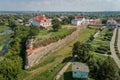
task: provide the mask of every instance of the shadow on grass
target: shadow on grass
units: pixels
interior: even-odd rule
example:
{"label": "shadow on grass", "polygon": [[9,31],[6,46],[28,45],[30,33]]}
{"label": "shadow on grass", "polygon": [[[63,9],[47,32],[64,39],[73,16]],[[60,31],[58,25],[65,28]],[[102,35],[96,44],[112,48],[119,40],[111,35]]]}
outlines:
{"label": "shadow on grass", "polygon": [[74,80],[72,77],[72,72],[70,70],[69,72],[65,72],[64,75],[64,80]]}
{"label": "shadow on grass", "polygon": [[64,80],[89,80],[87,79],[81,79],[73,78],[72,76],[72,72],[70,70],[69,72],[65,72],[64,75]]}
{"label": "shadow on grass", "polygon": [[64,58],[62,62],[63,63],[69,62],[72,58],[71,56]]}

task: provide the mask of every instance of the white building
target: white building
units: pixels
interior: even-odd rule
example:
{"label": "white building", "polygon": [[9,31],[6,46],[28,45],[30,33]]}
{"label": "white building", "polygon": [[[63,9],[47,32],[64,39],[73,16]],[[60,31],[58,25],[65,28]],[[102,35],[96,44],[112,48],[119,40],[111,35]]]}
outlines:
{"label": "white building", "polygon": [[[86,23],[86,19],[83,17],[79,16],[75,16],[75,20],[74,18],[71,22],[72,25],[74,25],[78,26]],[[88,21],[88,20],[87,19],[87,21]]]}
{"label": "white building", "polygon": [[52,25],[51,20],[52,19],[47,18],[43,15],[44,16],[37,16],[32,19],[31,20],[29,24],[30,25],[41,27],[45,27],[45,28]]}
{"label": "white building", "polygon": [[116,28],[117,26],[117,22],[115,20],[111,19],[112,20],[108,20],[106,24],[106,27],[111,28]]}

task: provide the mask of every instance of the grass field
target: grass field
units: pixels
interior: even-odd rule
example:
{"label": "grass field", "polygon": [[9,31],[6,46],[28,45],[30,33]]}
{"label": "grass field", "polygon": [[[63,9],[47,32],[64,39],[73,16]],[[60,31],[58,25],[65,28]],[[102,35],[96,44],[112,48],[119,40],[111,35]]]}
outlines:
{"label": "grass field", "polygon": [[[96,52],[97,50],[98,52],[99,54],[100,49],[99,52],[98,49],[99,48],[106,46],[107,48],[108,49],[109,49],[110,43],[110,41],[108,40],[103,39],[106,37],[104,35],[109,33],[110,32],[106,27],[98,36],[97,38],[96,38],[91,42],[90,43]],[[108,50],[107,52],[109,52]],[[96,46],[96,44],[97,44],[97,45]],[[104,53],[104,52],[103,51],[103,53]]]}
{"label": "grass field", "polygon": [[[103,41],[102,38],[103,38],[105,33],[107,33],[107,29],[105,29],[98,35],[99,36],[92,41],[93,42],[89,42],[91,43],[93,47],[97,47],[101,44],[106,44],[106,41]],[[96,46],[96,44],[97,44],[97,45]]]}
{"label": "grass field", "polygon": [[4,26],[0,26],[0,33],[5,31],[5,30],[9,28],[10,27]]}
{"label": "grass field", "polygon": [[[0,51],[4,42],[5,40],[6,42],[7,38],[8,40],[10,35],[5,35],[7,36],[0,36]],[[3,32],[9,28],[10,27],[4,26],[0,26],[0,33]]]}
{"label": "grass field", "polygon": [[10,39],[10,35],[3,35],[5,36],[0,36],[0,50],[1,50],[5,41]]}
{"label": "grass field", "polygon": [[72,53],[72,46],[76,41],[80,41],[84,42],[88,40],[87,39],[91,36],[90,35],[95,33],[96,29],[97,28],[92,28],[94,29],[86,29],[79,32],[79,36],[78,39],[75,40],[70,43],[59,50],[49,55],[41,61],[41,63],[30,69],[26,71],[29,75],[28,75],[23,79],[28,80],[52,80],[56,77],[55,76],[59,70],[63,67],[68,60],[70,60],[71,55],[72,57],[71,51]]}

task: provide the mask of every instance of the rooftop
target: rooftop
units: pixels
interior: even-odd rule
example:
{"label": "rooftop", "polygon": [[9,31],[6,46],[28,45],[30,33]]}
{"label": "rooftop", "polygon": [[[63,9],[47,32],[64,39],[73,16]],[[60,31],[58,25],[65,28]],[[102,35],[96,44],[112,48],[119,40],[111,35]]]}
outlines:
{"label": "rooftop", "polygon": [[116,21],[112,19],[108,19],[110,20],[107,20],[107,22],[115,22],[116,24]]}
{"label": "rooftop", "polygon": [[73,62],[72,65],[72,71],[76,71],[85,72],[89,72],[89,68],[86,64],[78,62]]}
{"label": "rooftop", "polygon": [[75,16],[75,19],[79,19],[84,18],[86,17],[80,16]]}
{"label": "rooftop", "polygon": [[44,16],[37,16],[33,18],[34,21],[41,22],[51,22],[51,20],[47,18],[43,15]]}
{"label": "rooftop", "polygon": [[76,17],[72,20],[79,21],[80,21],[86,18],[82,16],[74,16]]}

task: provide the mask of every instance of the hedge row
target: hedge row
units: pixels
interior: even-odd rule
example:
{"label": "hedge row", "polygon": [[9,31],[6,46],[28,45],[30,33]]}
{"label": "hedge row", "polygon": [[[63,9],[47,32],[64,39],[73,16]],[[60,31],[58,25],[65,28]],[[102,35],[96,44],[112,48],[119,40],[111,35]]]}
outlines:
{"label": "hedge row", "polygon": [[115,51],[119,59],[120,59],[120,53],[119,53],[117,44],[118,40],[118,28],[116,31],[115,41],[114,45]]}
{"label": "hedge row", "polygon": [[[100,45],[100,46],[96,48],[95,52],[103,54],[106,54],[110,55],[111,54],[109,45],[104,46],[106,45]],[[103,37],[100,39],[106,42],[107,41],[108,42],[109,40],[110,42],[113,34],[113,29],[109,29],[106,31],[108,32],[102,35]]]}
{"label": "hedge row", "polygon": [[51,37],[47,37],[44,39],[39,39],[39,38],[35,40],[35,43],[33,43],[33,48],[36,48],[41,46],[45,46],[49,44],[57,41],[64,38],[69,35],[73,33],[71,32],[73,32],[77,29],[75,28],[71,28],[73,29],[67,29],[62,32],[53,32],[55,33],[50,36]]}

